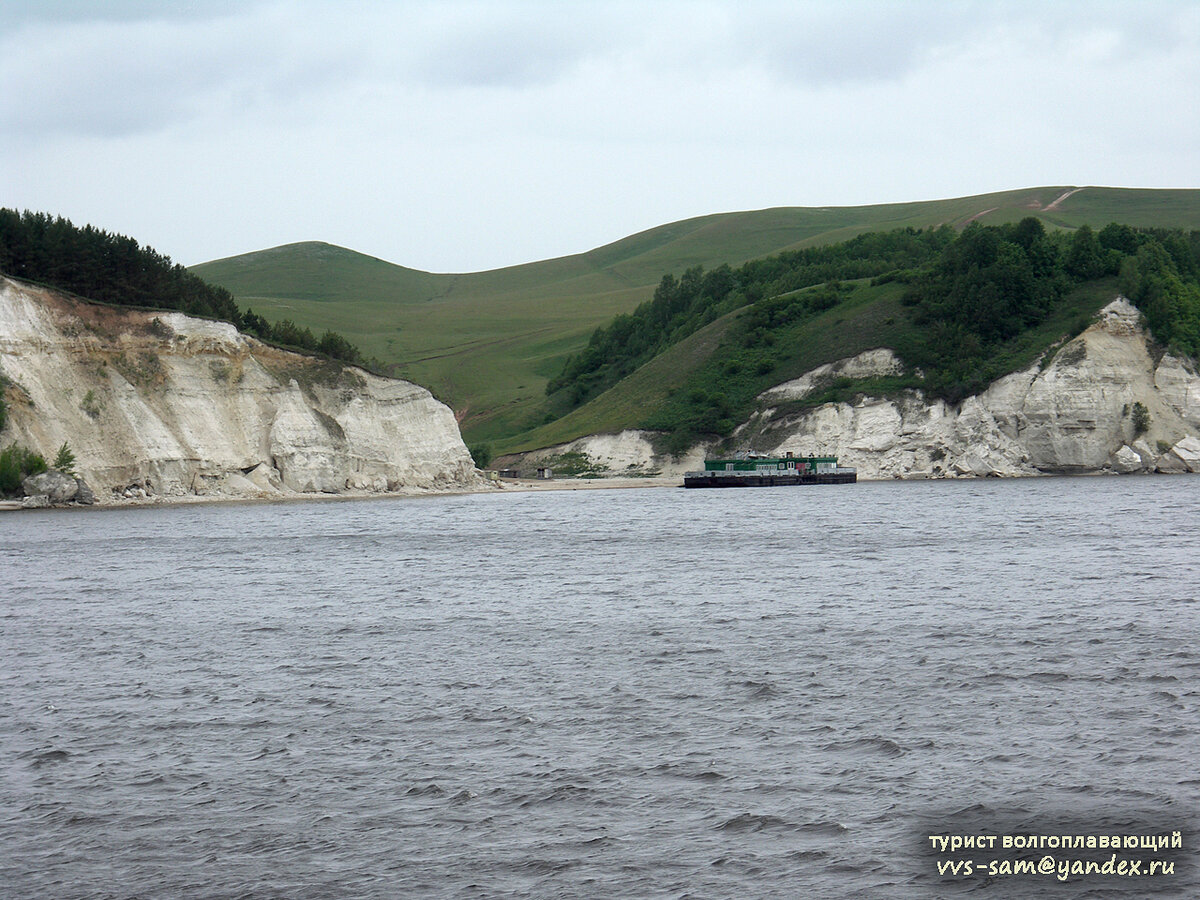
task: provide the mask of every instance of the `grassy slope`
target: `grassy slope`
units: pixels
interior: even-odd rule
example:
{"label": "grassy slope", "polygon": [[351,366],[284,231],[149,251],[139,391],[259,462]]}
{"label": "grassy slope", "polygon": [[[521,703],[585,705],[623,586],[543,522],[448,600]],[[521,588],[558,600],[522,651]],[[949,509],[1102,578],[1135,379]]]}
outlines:
{"label": "grassy slope", "polygon": [[651,360],[607,391],[559,419],[525,433],[497,443],[496,451],[502,453],[563,443],[587,434],[619,431],[637,425],[649,410],[661,404],[716,352],[724,335],[742,311],[738,310],[713,322]]}
{"label": "grassy slope", "polygon": [[[649,298],[663,274],[698,265],[736,264],[781,250],[847,239],[863,231],[950,223],[960,226],[977,217],[988,225],[1036,214],[1050,226],[1071,228],[1086,222],[1098,228],[1109,222],[1200,228],[1200,191],[1085,188],[1047,210],[1068,188],[1046,187],[956,199],[860,207],[784,208],[712,215],[661,226],[575,256],[473,274],[433,274],[412,270],[327,244],[301,243],[193,266],[199,276],[232,290],[240,303],[271,319],[290,318],[319,332],[329,329],[341,332],[370,355],[397,366],[396,373],[430,387],[461,415],[467,441],[498,440],[506,447],[535,446],[549,433],[540,429],[516,442],[513,436],[542,422],[545,382],[560,370],[566,356],[583,345],[594,328]],[[614,429],[628,420],[610,411],[594,420]],[[566,420],[552,433],[562,436],[571,433]],[[591,421],[590,415],[569,420]]]}
{"label": "grassy slope", "polygon": [[[531,431],[496,443],[499,454],[559,444],[587,434],[617,431],[640,424],[650,411],[668,401],[672,394],[694,388],[732,387],[733,378],[722,373],[724,361],[741,347],[727,341],[731,327],[744,310],[738,310],[714,322],[639,368],[612,388],[562,418]],[[774,331],[781,347],[786,346],[786,361],[769,374],[759,376],[737,375],[749,388],[749,397],[821,366],[878,347],[902,348],[916,338],[916,329],[901,302],[905,286],[893,283],[872,287],[864,280],[844,302],[810,320]],[[1006,346],[1004,356],[1011,370],[1023,369],[1033,363],[1043,352],[1077,332],[1102,307],[1117,295],[1116,279],[1104,279],[1080,287],[1067,296],[1053,315],[1038,327],[1019,336]],[[801,403],[771,404],[793,408],[834,400],[850,399],[864,387],[885,391],[919,383],[907,377],[853,384],[845,389],[822,392]]]}

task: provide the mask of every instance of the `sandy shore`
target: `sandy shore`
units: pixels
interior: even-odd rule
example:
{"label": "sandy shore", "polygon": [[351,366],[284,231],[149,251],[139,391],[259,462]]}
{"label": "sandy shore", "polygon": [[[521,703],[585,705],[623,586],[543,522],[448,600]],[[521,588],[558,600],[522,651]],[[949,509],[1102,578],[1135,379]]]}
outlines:
{"label": "sandy shore", "polygon": [[618,489],[656,487],[683,487],[683,475],[660,476],[646,477],[561,478],[544,480],[530,479],[505,479],[500,481],[501,490],[530,491],[557,490]]}

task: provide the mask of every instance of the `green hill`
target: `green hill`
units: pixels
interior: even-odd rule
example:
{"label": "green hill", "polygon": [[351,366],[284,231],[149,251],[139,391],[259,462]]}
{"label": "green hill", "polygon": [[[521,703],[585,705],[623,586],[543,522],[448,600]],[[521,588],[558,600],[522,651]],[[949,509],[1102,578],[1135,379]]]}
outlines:
{"label": "green hill", "polygon": [[[459,413],[467,441],[495,440],[507,447],[533,446],[550,435],[540,432],[517,437],[554,417],[545,395],[545,384],[560,373],[567,357],[582,350],[594,330],[651,298],[663,275],[697,266],[737,265],[772,253],[843,241],[863,232],[908,227],[1011,223],[1032,215],[1051,229],[1071,229],[1087,223],[1098,229],[1113,220],[1136,226],[1200,228],[1200,191],[1058,186],[926,202],[855,207],[783,208],[712,215],[660,226],[582,254],[480,273],[436,274],[409,269],[328,244],[300,243],[192,266],[197,275],[232,292],[240,305],[274,321],[289,319],[318,333],[335,330],[402,376],[428,386]],[[571,436],[560,421],[553,430],[556,437]],[[602,419],[616,428],[621,418],[609,413]]]}
{"label": "green hill", "polygon": [[1095,313],[1121,292],[1139,307],[1156,342],[1178,355],[1200,358],[1200,230],[1143,229],[1113,223],[1099,230],[1047,231],[1040,219],[1031,217],[993,227],[973,223],[960,233],[949,227],[872,232],[843,242],[760,258],[735,269],[689,270],[681,279],[664,279],[651,300],[599,330],[551,383],[551,400],[570,409],[564,416],[496,446],[501,454],[562,443],[590,433],[641,427],[660,434],[661,450],[682,451],[697,441],[737,435],[740,446],[753,439],[754,412],[763,408],[762,392],[825,364],[877,348],[890,348],[904,363],[902,371],[870,378],[831,377],[802,399],[781,404],[792,411],[865,394],[884,397],[908,388],[954,403],[983,390],[997,378],[1027,366],[1089,325]]}

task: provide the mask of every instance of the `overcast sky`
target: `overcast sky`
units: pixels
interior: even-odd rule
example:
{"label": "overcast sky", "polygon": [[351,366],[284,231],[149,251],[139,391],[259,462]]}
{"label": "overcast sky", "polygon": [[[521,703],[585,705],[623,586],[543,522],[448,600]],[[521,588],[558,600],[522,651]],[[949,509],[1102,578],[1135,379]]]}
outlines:
{"label": "overcast sky", "polygon": [[1200,2],[852,2],[397,2],[198,2],[0,0],[0,205],[51,212],[132,236],[186,265],[299,240],[323,240],[431,271],[474,271],[583,251],[658,224],[715,212],[776,206],[853,205],[950,197],[1043,184],[1200,188]]}

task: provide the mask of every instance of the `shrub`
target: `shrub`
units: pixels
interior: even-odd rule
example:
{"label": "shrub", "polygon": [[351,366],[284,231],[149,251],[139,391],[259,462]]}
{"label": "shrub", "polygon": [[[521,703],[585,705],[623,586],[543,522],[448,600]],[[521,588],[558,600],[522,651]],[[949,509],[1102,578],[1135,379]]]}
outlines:
{"label": "shrub", "polygon": [[1147,432],[1150,426],[1151,418],[1147,407],[1139,401],[1134,403],[1132,410],[1132,420],[1134,428],[1135,437],[1139,437]]}
{"label": "shrub", "polygon": [[71,450],[65,441],[58,451],[53,464],[53,468],[63,473],[71,476],[75,475],[74,467],[76,460],[75,454]]}
{"label": "shrub", "polygon": [[38,474],[47,470],[47,464],[41,455],[13,443],[0,452],[0,495],[9,496],[20,492],[23,479],[31,475]]}
{"label": "shrub", "polygon": [[89,389],[80,404],[81,409],[93,419],[97,419],[104,405],[96,398],[94,390]]}
{"label": "shrub", "polygon": [[480,443],[469,447],[469,451],[477,468],[484,469],[490,464],[493,458],[493,450],[491,445],[487,443]]}

